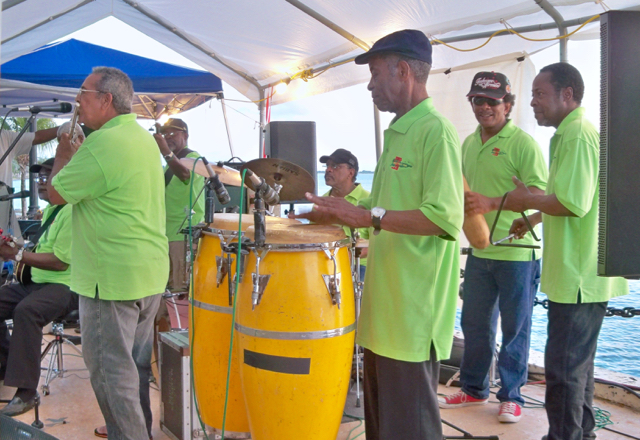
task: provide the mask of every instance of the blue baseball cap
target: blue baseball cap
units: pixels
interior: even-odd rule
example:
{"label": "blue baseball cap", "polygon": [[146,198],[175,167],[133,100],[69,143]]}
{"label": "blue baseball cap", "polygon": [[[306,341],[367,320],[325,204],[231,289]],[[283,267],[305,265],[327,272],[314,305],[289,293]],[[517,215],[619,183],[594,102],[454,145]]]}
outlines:
{"label": "blue baseball cap", "polygon": [[355,64],[367,64],[372,56],[384,53],[393,53],[402,55],[422,61],[432,65],[432,47],[430,42],[424,33],[418,30],[410,30],[408,29],[395,32],[384,37],[375,42],[371,49],[365,53],[360,55],[355,58]]}

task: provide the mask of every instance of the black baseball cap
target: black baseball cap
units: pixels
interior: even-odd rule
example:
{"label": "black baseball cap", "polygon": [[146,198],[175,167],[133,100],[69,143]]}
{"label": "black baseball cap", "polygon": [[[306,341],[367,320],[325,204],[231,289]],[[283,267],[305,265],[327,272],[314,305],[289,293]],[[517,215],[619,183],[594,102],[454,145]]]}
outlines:
{"label": "black baseball cap", "polygon": [[32,173],[38,173],[44,168],[51,170],[53,170],[52,169],[54,165],[54,158],[50,158],[39,164],[35,164],[30,167],[29,170]]}
{"label": "black baseball cap", "polygon": [[466,96],[470,98],[477,96],[486,97],[494,99],[503,99],[507,94],[511,93],[511,86],[508,78],[504,74],[497,72],[479,72],[474,76],[470,92]]}
{"label": "black baseball cap", "polygon": [[160,133],[164,133],[168,131],[175,130],[183,131],[188,133],[188,126],[183,120],[175,118],[169,118],[161,128]]}
{"label": "black baseball cap", "polygon": [[357,173],[359,169],[357,158],[349,151],[345,149],[336,149],[331,155],[327,156],[323,156],[318,160],[322,163],[326,163],[330,160],[337,164],[347,164],[353,168],[354,168]]}
{"label": "black baseball cap", "polygon": [[418,30],[401,30],[388,35],[376,41],[369,51],[356,57],[355,64],[367,64],[372,56],[383,53],[394,53],[402,55],[422,61],[432,65],[432,47],[430,41],[424,33]]}

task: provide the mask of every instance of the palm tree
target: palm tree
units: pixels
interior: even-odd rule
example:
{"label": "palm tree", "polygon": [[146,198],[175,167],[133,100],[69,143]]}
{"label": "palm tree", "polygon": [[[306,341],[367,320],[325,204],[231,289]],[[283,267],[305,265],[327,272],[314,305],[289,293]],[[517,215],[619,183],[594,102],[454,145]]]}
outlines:
{"label": "palm tree", "polygon": [[[12,163],[13,179],[20,178],[20,190],[24,192],[26,185],[26,179],[28,174],[29,164],[29,154],[25,154],[16,157],[16,160]],[[13,131],[20,131],[24,126],[26,124],[27,118],[7,118],[4,122],[3,129],[7,129]],[[52,119],[42,118],[37,120],[37,130],[56,127],[56,125]],[[39,153],[44,153],[50,156],[53,151],[54,142],[52,141],[37,146]],[[26,219],[27,208],[27,198],[21,199],[22,205],[22,219]]]}

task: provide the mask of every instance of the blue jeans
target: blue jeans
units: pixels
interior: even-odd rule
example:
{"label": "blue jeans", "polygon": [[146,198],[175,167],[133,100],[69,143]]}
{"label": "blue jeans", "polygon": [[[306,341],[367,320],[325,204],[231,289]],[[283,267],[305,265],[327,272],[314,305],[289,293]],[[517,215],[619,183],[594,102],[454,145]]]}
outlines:
{"label": "blue jeans", "polygon": [[548,440],[578,440],[595,439],[595,414],[592,406],[594,390],[594,362],[598,337],[608,302],[576,304],[563,304],[550,301],[548,315],[548,338],[545,353],[545,371],[546,387],[545,406],[549,423]]}
{"label": "blue jeans", "polygon": [[463,392],[477,399],[486,399],[489,395],[489,371],[495,347],[498,315],[501,316],[502,343],[498,360],[498,369],[501,381],[501,387],[497,394],[498,401],[504,402],[510,401],[524,406],[524,400],[520,393],[520,388],[526,383],[528,371],[528,362],[533,304],[540,280],[540,260],[508,261],[484,259],[470,255],[467,259],[465,270],[463,303],[461,324],[465,339],[465,344],[460,374]]}
{"label": "blue jeans", "polygon": [[82,333],[83,356],[90,375],[91,383],[106,423],[109,440],[147,440],[151,431],[151,414],[149,398],[149,378],[151,374],[151,358],[153,342],[153,324],[161,298],[160,294],[132,301],[110,301],[80,296],[80,313]]}

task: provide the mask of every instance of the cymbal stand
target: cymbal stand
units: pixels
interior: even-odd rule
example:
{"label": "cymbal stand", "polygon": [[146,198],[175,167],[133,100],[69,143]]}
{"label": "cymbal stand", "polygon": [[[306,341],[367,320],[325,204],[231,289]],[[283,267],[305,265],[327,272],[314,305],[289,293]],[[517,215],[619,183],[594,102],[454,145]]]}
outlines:
{"label": "cymbal stand", "polygon": [[483,436],[476,436],[450,423],[443,419],[440,419],[442,423],[458,431],[464,435],[460,436],[443,436],[443,440],[455,439],[466,440],[499,440],[499,436],[495,435]]}
{"label": "cymbal stand", "polygon": [[[360,259],[361,249],[356,247],[356,243],[359,236],[357,230],[352,228],[351,231],[352,247],[351,247],[353,266],[353,273],[355,298],[356,328],[359,319],[363,285],[360,279]],[[356,381],[356,407],[361,408],[360,393],[360,352],[358,344],[355,344]]]}

